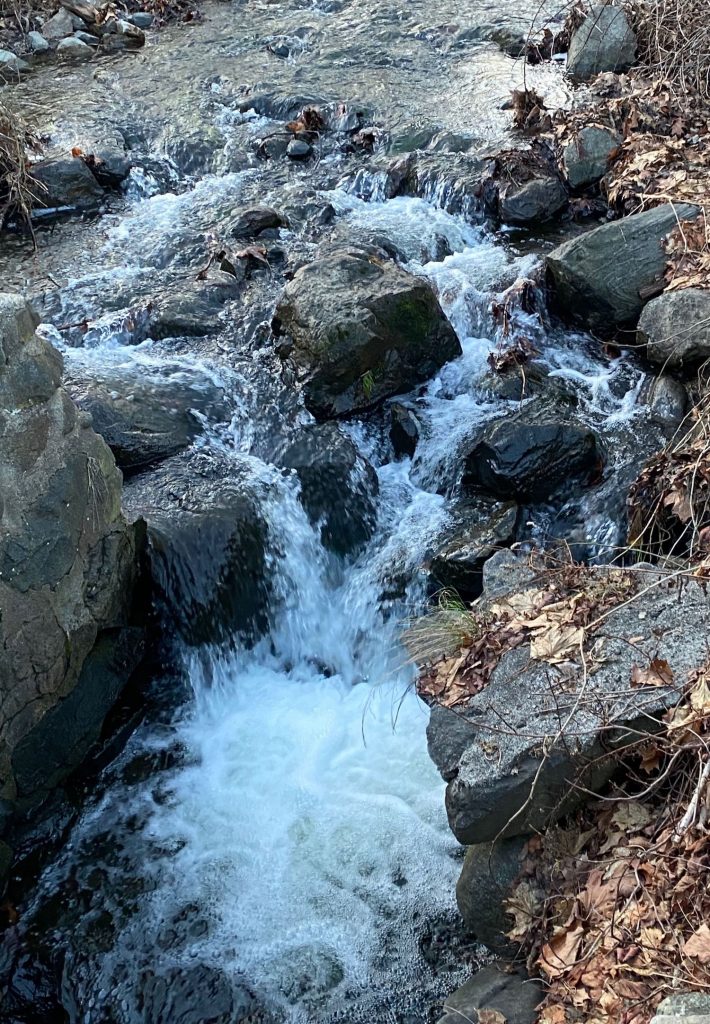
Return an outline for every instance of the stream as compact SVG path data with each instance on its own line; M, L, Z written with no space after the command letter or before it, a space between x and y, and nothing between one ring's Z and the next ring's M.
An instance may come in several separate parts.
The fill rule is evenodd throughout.
M414 692L415 671L400 638L407 621L426 606L432 590L426 566L460 493L460 450L485 421L520 406L491 390L489 355L502 338L490 304L517 280L536 278L541 254L561 236L530 239L445 210L435 196L386 198L376 184L381 155L432 145L437 152L475 150L506 142L511 115L501 108L523 69L490 40L493 33L526 31L537 2L407 3L285 0L281 3L208 3L201 23L164 29L142 53L69 68L47 68L15 90L60 148L119 131L136 155L133 171L100 217L69 218L38 228L37 256L20 236L9 241L0 260L7 284L34 299L45 335L63 350L67 380L98 381L119 392L151 386L193 407L201 428L184 455L187 467L229 462L237 480L248 479L268 525L269 625L264 635L197 644L175 640L152 685L160 696L70 817L64 839L25 898L18 932L3 954L15 961L16 1021L68 1021L72 1024L185 1024L238 1022L418 1024L436 1020L442 1000L485 957L458 925L454 890L463 855L445 821L444 786L426 752L427 709ZM385 240L405 268L430 280L464 353L413 394L421 431L414 456L394 452L385 411L341 422L341 429L376 470L379 487L373 536L350 558L332 553L300 503L298 478L280 467L277 454L295 430L313 421L296 390L283 378L268 327L288 266L309 261L323 241L353 244ZM557 327L544 312L515 315L538 347L546 375L574 393L581 415L602 436L610 461L603 488L566 506L525 509L522 545L579 534L600 558L620 542L622 486L639 459L633 441L645 418L643 367L600 350L592 339ZM175 292L205 262L206 241L238 208L259 202L283 211L290 222L269 240L271 270L254 272L205 334L150 336L135 313L150 291ZM257 161L254 142L275 132L298 101L362 106L385 140L372 155L325 143L317 162ZM527 70L562 102L565 85L555 68ZM126 478L127 505L131 504L146 470ZM289 56L281 59L266 48L285 37Z

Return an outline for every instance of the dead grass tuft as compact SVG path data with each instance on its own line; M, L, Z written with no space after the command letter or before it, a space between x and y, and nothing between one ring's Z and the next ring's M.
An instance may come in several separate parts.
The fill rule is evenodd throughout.
M18 220L29 226L31 212L37 201L36 190L38 186L30 177L30 166L28 156L30 150L39 150L40 146L39 139L26 122L16 113L0 101L0 229L4 228L10 220Z

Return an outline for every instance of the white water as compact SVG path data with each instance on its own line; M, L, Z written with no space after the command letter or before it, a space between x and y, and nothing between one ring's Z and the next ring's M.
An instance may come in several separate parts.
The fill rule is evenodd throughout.
M345 429L378 469L380 488L377 533L355 564L345 565L326 553L299 503L296 482L252 456L253 471L269 484L267 514L275 553L271 566L278 594L270 636L250 651L200 650L184 655L194 699L174 728L188 760L156 789L150 782L125 793L115 786L75 833L75 846L124 802L120 815L135 810L145 822L140 837L151 852L140 866L153 886L91 978L93 990L84 1019L89 1024L100 1019L91 1015L108 999L122 1008L121 1024L141 1020L135 980L139 970L205 962L241 980L293 1024L340 1019L356 1022L394 1020L386 1006L416 1001L417 985L452 987L452 979L434 982L419 950L422 927L427 920L452 914L459 863L444 812L444 787L426 753L427 712L412 690L413 673L397 640L402 620L424 595L423 563L447 519L447 500L436 492L452 490L460 447L480 423L506 408L479 387L496 337L489 310L492 297L534 269L531 257L514 259L490 237L418 199L366 204L340 191L328 195L353 233L381 230L401 248L414 271L429 277L462 342L463 354L425 387L417 400L423 431L415 460L393 461L377 430L354 422ZM191 375L228 388L236 383L233 372L151 342L126 347L119 317L94 326L87 348L65 351L65 359L83 367L113 364L141 375ZM620 370L584 355L580 340L570 337L545 349L544 357L557 373L573 381L592 420L633 416L634 388L620 401L609 388ZM199 217L210 194L204 184L178 197L153 197L138 203L127 223L115 226L108 243L127 258L138 259L131 222L140 222L142 250L160 259L176 220L192 220L191 195ZM245 459L259 430L238 395L230 422L212 425L201 442ZM188 940L166 950L157 941L163 924L193 905L207 926ZM173 730L167 736L142 734L129 749L175 745ZM429 260L443 236L452 254L437 263Z

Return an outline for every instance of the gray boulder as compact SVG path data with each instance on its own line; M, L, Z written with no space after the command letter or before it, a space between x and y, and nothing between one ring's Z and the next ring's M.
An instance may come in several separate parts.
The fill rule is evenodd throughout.
M0 797L26 808L36 802L78 765L100 733L102 722L141 657L142 631L130 626L130 608L136 581L140 530L127 524L121 513L121 478L110 451L60 385L63 362L58 352L34 333L34 317L20 296L0 296L0 482L2 525L0 544Z
M467 928L476 939L495 952L515 954L517 946L506 935L514 923L504 905L522 868L522 854L527 841L526 836L517 836L494 843L487 843L468 847L456 889L457 905Z
M74 60L87 60L92 56L94 51L91 45L85 41L78 35L72 35L61 40L57 46L56 52L59 59Z
M437 1024L461 1024L479 1021L479 1010L495 1010L502 1016L507 1024L534 1024L538 1016L536 1009L542 998L542 987L538 981L528 979L523 971L500 970L493 965L479 971L460 988L444 1001L444 1015Z
M694 368L710 356L710 291L699 288L689 288L667 292L650 301L644 309L638 324L637 340L640 345L645 345L648 359L652 362L671 368Z
M40 32L34 31L30 31L27 35L27 42L31 50L35 53L47 53L50 49L50 45L48 41Z
M710 619L710 605L701 585L693 582L679 594L672 579L648 588L642 596L609 612L604 625L604 661L586 675L577 658L563 671L543 661L532 661L527 644L503 654L486 687L455 714L447 709L435 709L428 730L429 753L447 781L446 803L450 826L460 843L478 844L542 830L571 811L582 798L573 781L591 790L604 784L614 771L614 750L658 729L662 714L677 702L677 686L633 686L631 677L634 666L646 666L656 656L667 660L675 682L681 683L705 657L705 639ZM534 584L534 576L521 561L522 575L507 571L511 557L507 552L487 562L486 599L505 600L501 584L516 593ZM664 631L661 648L653 624L663 621ZM559 693L564 692L566 715L560 720ZM626 639L631 636L639 638L632 647Z
M102 374L100 381L70 372L65 379L65 386L80 409L91 415L93 426L111 448L119 468L127 472L137 471L164 460L186 448L203 429L199 414L212 411L221 404L221 393L213 388L207 390L197 384L181 384L159 378L139 378L132 374L126 376Z
M476 597L481 592L483 564L496 550L510 542L515 529L518 509L514 503L479 498L461 502L454 510L450 524L433 555L430 564L430 574L437 587L451 587L467 598Z
M679 221L697 217L699 208L688 204L666 204L602 226L573 238L554 249L547 257L547 264L561 312L601 332L610 333L618 326L635 324L647 300L655 289L662 290L666 258L662 243Z
M262 205L257 205L239 210L234 219L229 224L227 230L234 238L256 238L265 231L272 230L285 226L286 220L278 211L271 207Z
M603 455L595 433L584 425L560 418L550 418L550 413L531 405L510 416L487 425L478 441L466 457L463 482L464 486L506 498L540 501L547 498L565 484L588 485L603 463Z
M262 511L264 489L237 460L222 459L205 451L174 456L148 473L132 477L124 487L124 507L133 515L143 517L147 523L149 564L156 592L185 642L194 645L224 642L237 634L246 639L259 635L266 626L270 591L266 563L269 526Z
M498 213L502 221L507 224L524 227L547 222L553 219L566 207L568 200L567 192L563 183L558 175L551 173L545 176L536 177L524 182L509 181L500 187L498 195Z
M578 80L587 80L602 72L618 72L626 70L634 63L636 57L637 39L625 12L620 6L594 4L582 24L573 32L570 42L567 60L567 73Z
M667 374L663 374L656 378L651 387L648 398L649 409L652 421L663 429L665 435L669 437L673 435L684 420L689 404L689 397L685 386L679 381Z
M568 181L572 189L582 189L596 183L607 173L611 159L623 141L618 133L598 126L589 126L584 128L563 149L562 160Z
M341 555L348 555L360 549L372 535L376 520L376 499L379 489L378 478L372 466L358 452L354 445L334 423L302 427L277 459L278 464L296 471L300 484L302 502L312 522L321 526L321 539L325 546Z
M35 163L32 167L32 177L37 184L35 190L39 201L39 205L48 209L68 209L88 211L97 209L104 194L103 190L84 161L78 157L56 157Z
M42 26L42 36L51 42L56 42L68 36L71 36L74 30L74 24L71 13L62 6L57 13L45 21Z
M461 354L460 344L429 283L401 269L378 251L352 248L337 250L300 269L286 287L276 310L274 328L277 333L290 336L291 348L281 347L281 352L290 356L303 387L306 406L317 418L324 419L374 407L390 396L410 390L433 375L443 364Z
M0 81L16 78L23 72L29 69L27 62L23 60L10 50L0 49Z
M659 1005L650 1024L710 1024L710 995L699 992L686 992L667 997Z

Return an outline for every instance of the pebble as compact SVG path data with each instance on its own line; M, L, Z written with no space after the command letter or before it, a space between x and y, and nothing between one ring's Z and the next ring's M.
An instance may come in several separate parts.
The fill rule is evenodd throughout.
M289 142L287 149L287 154L290 159L295 160L302 160L306 159L311 155L312 151L311 145L303 140L294 139Z

